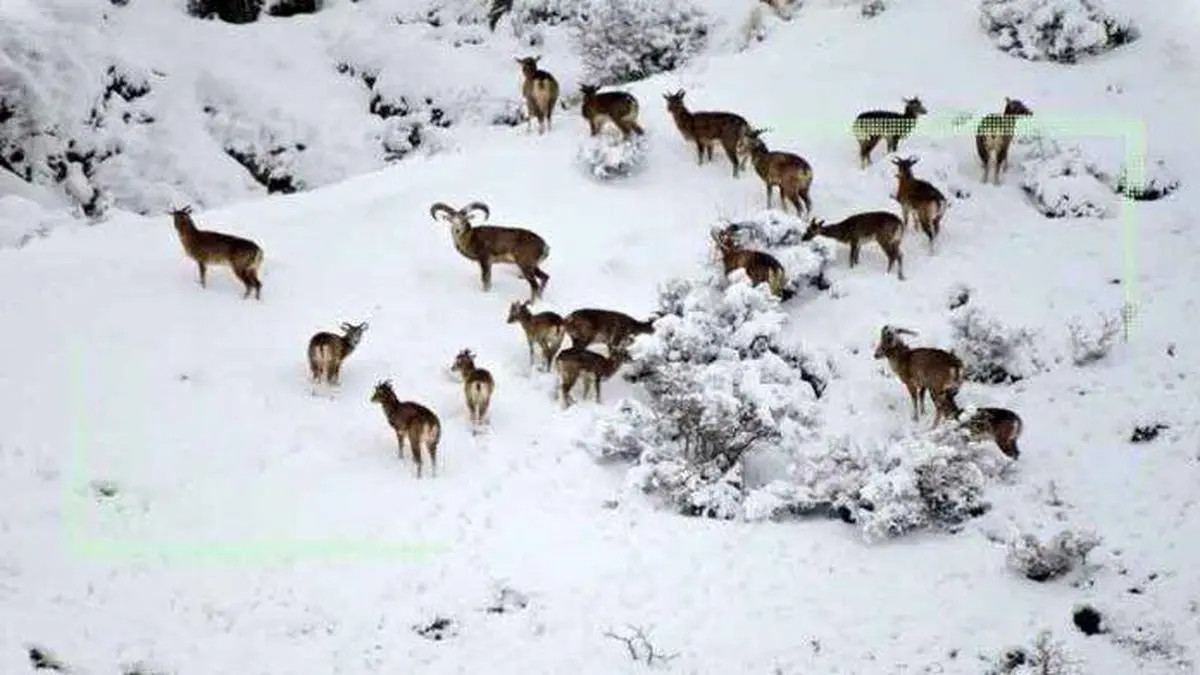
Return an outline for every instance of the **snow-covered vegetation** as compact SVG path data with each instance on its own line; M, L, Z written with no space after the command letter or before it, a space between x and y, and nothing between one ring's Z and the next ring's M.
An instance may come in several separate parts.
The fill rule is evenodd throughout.
M1198 329L1190 325L1199 285L1194 105L1200 34L1187 3L886 1L297 0L11 0L0 4L0 275L6 358L0 366L0 673L159 674L426 672L722 673L1169 674L1195 671L1200 632L1196 496ZM843 240L802 237L810 220L783 211L752 167L735 180L720 148L703 164L666 110L663 94L683 89L693 110L730 111L771 132L771 149L801 154L813 167L812 216L831 224L864 210L897 212L895 166L887 154L860 170L848 126L856 114L918 95L930 110L899 149L948 202L935 252L909 226L902 239L905 279L889 273L879 244L866 235L854 268ZM484 229L471 241L430 209L437 202L470 208L473 224L525 228L545 240L547 284L531 313L604 308L647 322L623 346L630 360L564 410L557 372L532 367L524 327L506 319L529 289L510 264L496 261L486 290L470 247L517 236ZM929 398L917 419L899 367L877 350L883 325L904 328L906 345L951 351L961 363L960 417L935 427ZM381 381L438 416L438 473L418 479L373 394ZM973 130L1009 96L1028 103L1000 185L981 183ZM642 134L623 139L611 125L593 137L580 110L582 84L635 95ZM560 104L547 134L528 133L516 59L532 55L560 83ZM370 325L330 386L310 386L309 338L345 322ZM496 382L486 424L473 430L452 360L465 348ZM786 276L778 297L738 268L726 275L713 236L775 259ZM243 282L213 260L198 284L200 252L236 258L242 278L257 264L263 294L243 300ZM254 241L209 244L165 213L189 203L196 226ZM1001 453L1000 436L1016 433L1020 457Z

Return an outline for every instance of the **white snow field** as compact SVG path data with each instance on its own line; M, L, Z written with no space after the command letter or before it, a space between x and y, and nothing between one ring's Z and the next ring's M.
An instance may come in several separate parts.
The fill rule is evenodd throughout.
M262 301L247 300L228 269L213 268L202 290L167 217L114 212L102 225L64 227L0 253L0 314L5 325L0 376L0 674L31 672L31 646L86 674L525 673L987 673L1002 653L1051 630L1061 662L1036 673L1193 673L1200 640L1200 456L1197 195L1195 108L1200 29L1182 3L1123 3L1142 31L1136 42L1074 65L1023 61L998 51L979 28L976 3L902 0L869 21L845 3L810 3L749 51L701 58L684 70L627 86L640 99L648 149L643 170L625 180L597 181L575 163L586 126L576 109L563 112L545 137L510 128L454 128L454 148L307 192L195 211L198 226L254 238L265 249ZM800 153L814 166L814 214L831 222L857 211L893 207L894 172L880 147L866 171L859 170L848 124L863 109L900 107L902 96L921 96L931 129L961 113L996 112L1009 95L1052 117L1141 119L1149 151L1182 179L1178 191L1158 201L1113 203L1123 216L1049 220L1028 203L1016 160L1000 186L981 185L972 137L916 132L900 146L954 196L934 255L910 228L904 241L906 281L884 274L883 254L869 243L854 270L839 244L824 293L807 288L786 304L785 332L831 358L832 375L817 408L822 439L878 443L916 431L904 387L872 353L884 322L917 330L912 344L949 347L946 299L960 285L971 287L971 302L1007 326L1032 330L1041 367L1014 385L965 384L960 403L1009 407L1023 417L1022 457L986 487L992 510L951 532L933 530L886 541L865 541L857 528L830 518L752 522L685 517L657 507L575 444L597 418L639 389L618 376L604 384L602 405L584 401L565 412L553 399L554 376L529 371L524 336L504 318L529 287L509 267L497 266L491 293L481 291L477 267L454 251L448 226L429 217L432 202L486 201L494 223L528 226L548 239L550 284L538 309L613 308L643 319L654 309L660 282L703 276L713 263L709 230L721 216L748 218L765 208L763 187L753 171L735 180L724 157L700 167L664 109L662 93L682 86L693 109L730 109L767 128L770 146ZM392 378L399 398L424 402L443 420L439 476L418 482L370 394L381 378ZM1064 530L1093 532L1102 539L1083 568L1042 584L1006 565L1006 542L1021 532L1048 538ZM367 319L371 328L343 368L340 390L310 396L304 347L314 332ZM489 431L473 437L451 360L465 347L497 378ZM1130 312L1129 337L1096 363L1073 365L1068 325L1122 312ZM4 220L56 218L52 198L5 193ZM643 628L665 660L638 663L618 638L630 626ZM1087 637L1071 621L1082 604L1101 611L1108 632ZM220 29L235 37L279 27L269 23L206 30L216 51ZM453 622L439 641L414 631L441 616ZM524 596L501 612L487 611L503 586ZM1135 426L1168 424L1151 442L1130 443ZM1072 139L1059 139L1120 149L1120 139Z

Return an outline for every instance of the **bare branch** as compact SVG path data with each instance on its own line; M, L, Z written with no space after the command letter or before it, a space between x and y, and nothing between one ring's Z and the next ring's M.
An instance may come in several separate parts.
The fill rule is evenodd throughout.
M656 647L652 644L644 629L634 626L627 626L625 635L618 634L611 630L604 632L604 636L621 642L625 645L631 659L636 662L641 662L651 666L657 663L667 663L678 656L677 652L666 653L658 651Z

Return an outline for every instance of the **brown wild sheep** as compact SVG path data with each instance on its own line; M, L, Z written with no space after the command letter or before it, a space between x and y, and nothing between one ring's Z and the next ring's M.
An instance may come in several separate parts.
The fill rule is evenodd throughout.
M582 396L586 399L589 386L595 392L595 403L601 403L600 387L602 382L610 378L629 358L626 351L619 349L609 357L583 348L573 346L559 353L556 362L559 378L559 386L558 393L562 399L564 408L568 408L574 402L570 393L576 382L582 379Z
M343 322L341 326L342 335L324 331L314 334L310 339L307 352L313 386L312 391L315 396L317 383L323 382L331 386L338 386L340 377L340 370L343 360L355 350L368 326L367 321L357 325Z
M733 113L720 111L706 111L692 112L687 109L684 102L685 92L680 90L674 93L664 95L668 111L672 116L676 126L686 141L693 142L697 149L698 164L703 164L706 157L711 162L713 157L713 147L718 144L722 146L733 167L733 176L737 178L742 165L737 153L738 142L746 130L751 128L748 122L741 116Z
M881 329L879 343L874 354L875 359L886 358L892 371L908 390L913 406L913 422L918 421L920 413L924 413L924 402L926 391L934 399L948 389L958 390L963 380L963 363L955 354L944 350L924 347L910 348L897 337L903 334L914 335L914 331L884 325ZM934 428L939 424L944 412L935 405Z
M823 220L812 219L800 240L810 241L819 235L850 245L849 265L853 268L858 264L862 241L874 239L888 259L887 272L891 272L893 265L897 267L897 278L903 281L903 257L901 249L904 228L901 219L892 213L884 211L869 211L852 215L839 222L827 225Z
M977 154L983 166L982 182L987 183L991 172L994 185L1000 185L1000 175L1007 167L1009 150L1017 123L1021 117L1032 116L1032 112L1023 102L1017 99L1005 98L1005 105L1002 114L989 114L984 116L977 127L976 140Z
M1019 459L1020 451L1017 442L1023 430L1023 422L1018 414L1006 408L990 407L978 407L964 419L962 410L955 400L957 390L949 389L932 398L935 406L941 408L943 416L958 421L959 428L966 431L970 440L992 439L1003 454L1014 460Z
M476 366L474 360L475 356L470 350L464 349L457 354L451 369L463 378L464 397L469 411L471 424L477 428L485 423L492 394L495 388L494 378L488 370Z
M527 129L531 133L534 120L538 123L539 136L552 129L552 118L559 96L559 84L552 74L538 68L539 56L533 56L515 59L520 66L523 77L521 89L522 96L526 104L528 119Z
M472 226L473 214L481 214L484 221L490 216L490 209L484 202L475 201L458 210L442 202L434 203L429 210L433 220L445 220L451 224L451 233L456 250L467 259L479 263L483 291L491 291L491 268L494 263L503 263L516 265L531 288L531 301L538 299L543 293L549 277L539 266L549 255L549 247L540 235L523 228L491 226Z
M525 334L529 348L530 366L534 365L535 344L539 349L543 358L544 371L548 372L551 368L554 356L558 353L565 336L562 317L556 313L547 311L534 314L529 311L529 301L522 302L518 301L511 304L507 320L509 324L518 323Z
M902 113L885 110L871 110L859 114L851 127L859 146L860 169L870 164L870 155L881 139L886 139L886 149L888 153L896 152L900 139L907 137L915 126L919 117L928 112L918 96L904 100L905 107Z
M261 282L258 275L263 261L263 251L254 241L214 231L198 229L191 216L191 206L185 206L171 211L178 236L186 254L197 263L199 274L199 284L206 289L206 279L207 265L228 266L245 286L244 299L249 298L252 291L256 299L261 299Z
M588 123L591 136L596 136L606 121L618 128L625 140L633 134L644 135L644 131L638 122L639 106L638 101L632 94L622 91L599 92L599 87L595 85L580 85L580 91L582 95L581 114Z
M416 473L418 479L423 477L422 449L428 454L434 478L437 474L437 448L440 440L441 426L438 417L428 408L416 402L398 400L389 379L378 382L369 401L379 404L389 424L395 432L398 444L399 457L403 459L404 444L408 442Z
M913 218L928 238L930 253L934 251L935 240L940 232L940 226L946 210L947 202L942 192L928 182L915 177L911 168L918 163L918 159L911 157L902 159L897 157L892 160L897 169L897 192L895 198L901 205L903 222L906 227Z
M772 199L772 189L778 186L781 202L781 210L786 211L786 203L790 201L798 215L811 211L811 201L809 193L813 179L813 173L810 165L805 159L792 153L769 150L761 137L768 129L746 129L738 142L738 156L749 160L756 172L765 184L767 197L767 208L771 209Z

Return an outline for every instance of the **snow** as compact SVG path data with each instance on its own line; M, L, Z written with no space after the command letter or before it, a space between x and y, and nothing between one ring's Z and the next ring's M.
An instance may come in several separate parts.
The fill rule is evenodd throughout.
M19 75L34 100L65 119L85 107L78 83L104 77L87 59L103 51L154 81L152 94L112 106L146 106L160 122L88 137L129 147L103 183L118 199L101 224L73 225L65 195L0 176L0 312L6 327L0 380L0 673L31 673L25 649L35 644L82 673L161 673L574 672L581 675L646 672L608 632L641 626L659 651L676 656L653 669L682 673L972 673L1047 629L1087 673L1193 673L1200 642L1197 384L1200 332L1191 322L1199 286L1194 112L1181 92L1195 90L1197 24L1182 3L1108 3L1139 25L1139 40L1069 67L1001 53L978 27L978 4L907 0L865 20L855 2L811 0L744 52L718 45L681 70L624 86L639 98L647 143L637 173L604 182L578 168L587 126L572 106L544 137L482 120L516 98L516 41L506 23L467 49L472 60L382 31L386 11L373 3L328 2L324 13L239 26L186 21L175 3L133 3L120 10L72 0L3 3L1 90L10 83L16 45L39 45L47 71ZM785 263L806 266L829 250L828 291L806 289L780 307L779 338L830 362L822 397L797 396L819 422L807 447L878 455L899 469L868 488L881 499L911 499L913 462L948 460L911 415L905 389L872 353L883 323L915 329L912 345L955 346L955 318L970 310L1010 331L1029 330L1037 363L1012 384L965 383L961 405L1010 407L1024 418L1021 459L1010 465L989 442L973 446L983 469L965 468L964 491L980 488L992 509L958 528L875 542L837 520L764 520L790 497L789 475L760 475L743 520L687 519L628 486L637 467L599 463L577 444L640 389L618 376L603 384L603 401L563 409L553 399L554 375L530 372L524 336L503 318L528 287L507 267L495 268L492 292L481 291L477 267L455 253L447 226L428 217L430 203L486 201L494 223L532 228L548 240L550 283L537 311L603 306L646 318L668 279L707 280L714 266L710 228L761 217L766 195L753 171L735 181L722 155L700 167L660 102L662 92L685 87L691 108L735 110L814 166L814 214L830 223L861 210L894 209L895 180L886 157L860 172L848 126L856 113L920 94L933 119L998 111L1006 95L1057 117L1094 111L1145 121L1148 153L1181 182L1168 198L1124 204L1120 213L1047 219L1029 201L1015 160L999 186L979 184L973 139L917 130L899 148L951 201L935 254L908 229L903 283L871 242L851 270L844 244L819 244ZM437 131L440 147L385 167L377 137L387 122L361 113L370 93L353 76L326 73L332 55L366 67L422 59L401 93L438 91L437 72L462 74L480 119ZM198 226L253 238L265 249L262 301L246 300L228 269L212 268L202 290L163 208L193 200ZM369 393L381 378L437 412L443 424L439 478L417 481ZM285 158L312 190L268 197L212 139L319 146L320 152ZM341 388L311 397L303 351L311 334L364 320L372 326L343 368ZM1094 532L1101 543L1064 578L1037 584L1010 567L1020 545L1078 539ZM465 347L497 378L488 434L473 437L452 360ZM538 52L571 92L583 70L552 26ZM1124 311L1129 335L1092 363L1076 353ZM1072 625L1071 612L1085 603L1100 609L1113 634L1086 637ZM753 7L703 2L735 31ZM1091 139L1060 138L1113 172L1113 160ZM413 631L441 616L454 621L440 642ZM1167 424L1150 442L1130 443L1135 427ZM213 120L194 107L198 100L227 103ZM948 306L966 288L966 306Z

